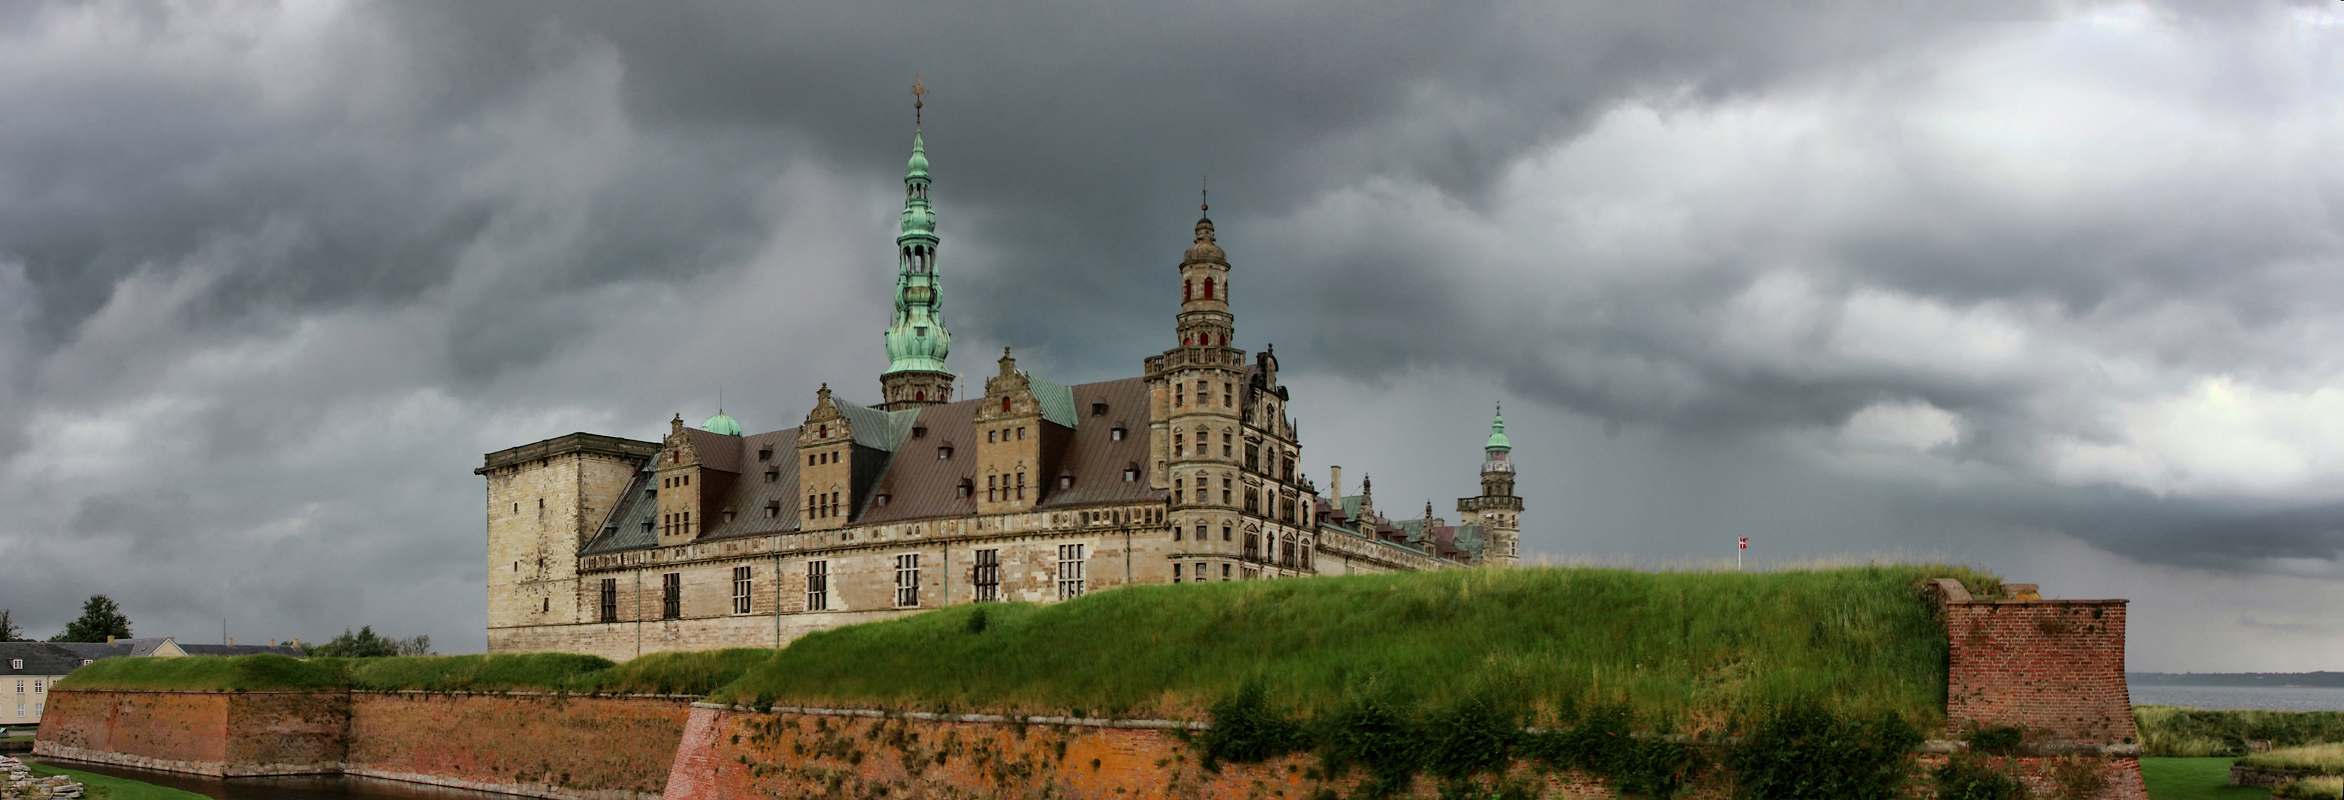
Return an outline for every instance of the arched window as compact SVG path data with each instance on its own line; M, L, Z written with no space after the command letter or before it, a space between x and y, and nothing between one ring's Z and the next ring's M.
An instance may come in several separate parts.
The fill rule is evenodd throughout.
M915 392L915 402L924 401L925 397L924 394L924 390Z
M1192 294L1192 281L1184 280L1183 285L1183 302L1187 302L1193 299Z
M1204 281L1203 294L1203 298L1207 300L1214 299L1214 279L1209 277Z
M1002 399L1002 410L1005 414L1011 411L1011 399L1005 395Z

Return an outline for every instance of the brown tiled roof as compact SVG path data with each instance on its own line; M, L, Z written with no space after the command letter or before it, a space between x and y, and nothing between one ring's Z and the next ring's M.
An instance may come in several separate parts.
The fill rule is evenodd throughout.
M741 472L743 437L715 433L686 426L685 432L698 452L705 468L737 473Z
M1048 476L1039 508L1057 508L1097 504L1163 500L1169 493L1151 488L1148 446L1148 389L1144 377L1072 386L1078 424L1057 476ZM1125 482L1123 473L1129 466L1138 468L1137 480ZM1059 489L1060 477L1070 475L1075 479L1072 488ZM1123 441L1114 441L1112 430L1120 425L1127 432ZM1104 404L1104 414L1094 413Z
M697 538L704 540L793 531L799 526L797 428L739 437L716 437L737 443L725 462L734 465L740 474L726 498L708 511L711 522ZM764 516L768 504L778 504L778 516L771 518ZM715 464L715 457L706 449L702 449L703 463ZM771 447L771 456L759 461L758 451ZM726 522L720 513L726 510L735 512L733 521ZM772 482L765 480L769 470L776 475Z
M907 437L896 450L874 493L890 497L885 507L868 502L857 524L891 522L944 516L974 515L977 504L972 492L970 497L959 497L957 488L961 480L974 478L977 459L973 418L981 398L924 407L914 425L916 436ZM941 447L953 447L950 459L939 458Z

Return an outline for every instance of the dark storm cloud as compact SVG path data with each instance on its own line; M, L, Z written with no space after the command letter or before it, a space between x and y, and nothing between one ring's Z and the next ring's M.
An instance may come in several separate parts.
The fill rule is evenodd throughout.
M1290 374L1371 392L1440 372L1465 395L1499 391L1554 411L1665 434L1621 439L1657 478L1571 498L1629 543L1653 506L1699 506L1672 521L1715 528L1767 514L1783 529L2054 530L2145 561L2255 574L2338 560L2339 499L2269 449L2233 452L2187 437L2160 404L2223 377L2284 442L2337 376L2344 289L2336 283L2343 181L2290 126L2333 89L2289 70L2291 22L2326 5L1384 3L662 4L539 2L335 6L19 4L0 8L0 337L0 452L27 515L0 525L1 582L34 625L58 626L110 558L155 582L165 567L243 576L131 598L180 625L244 606L309 637L404 612L443 641L478 642L478 454L575 429L651 437L671 412L707 413L718 390L751 428L789 426L822 380L866 392L883 308L912 72L925 76L949 310L966 371L1003 345L1062 381L1124 377L1168 338L1175 262L1209 174L1247 346L1274 341ZM1771 438L1808 442L1807 459L1908 458L1907 483L1772 466ZM1392 420L1304 421L1319 452ZM1432 444L1410 429L1352 463L1399 460ZM1584 452L1560 454L1548 477L1609 467Z

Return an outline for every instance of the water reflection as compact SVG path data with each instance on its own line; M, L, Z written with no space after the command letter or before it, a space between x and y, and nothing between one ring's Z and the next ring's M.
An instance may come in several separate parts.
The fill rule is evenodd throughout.
M233 778L227 779L189 774L153 771L56 759L32 759L53 766L130 779L204 795L217 800L516 800L512 795L356 776L324 775Z

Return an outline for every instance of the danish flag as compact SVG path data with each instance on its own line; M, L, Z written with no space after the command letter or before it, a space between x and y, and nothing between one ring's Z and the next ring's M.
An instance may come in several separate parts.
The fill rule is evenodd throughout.
M1746 550L1748 546L1749 539L1746 537L1739 537L1739 549Z

